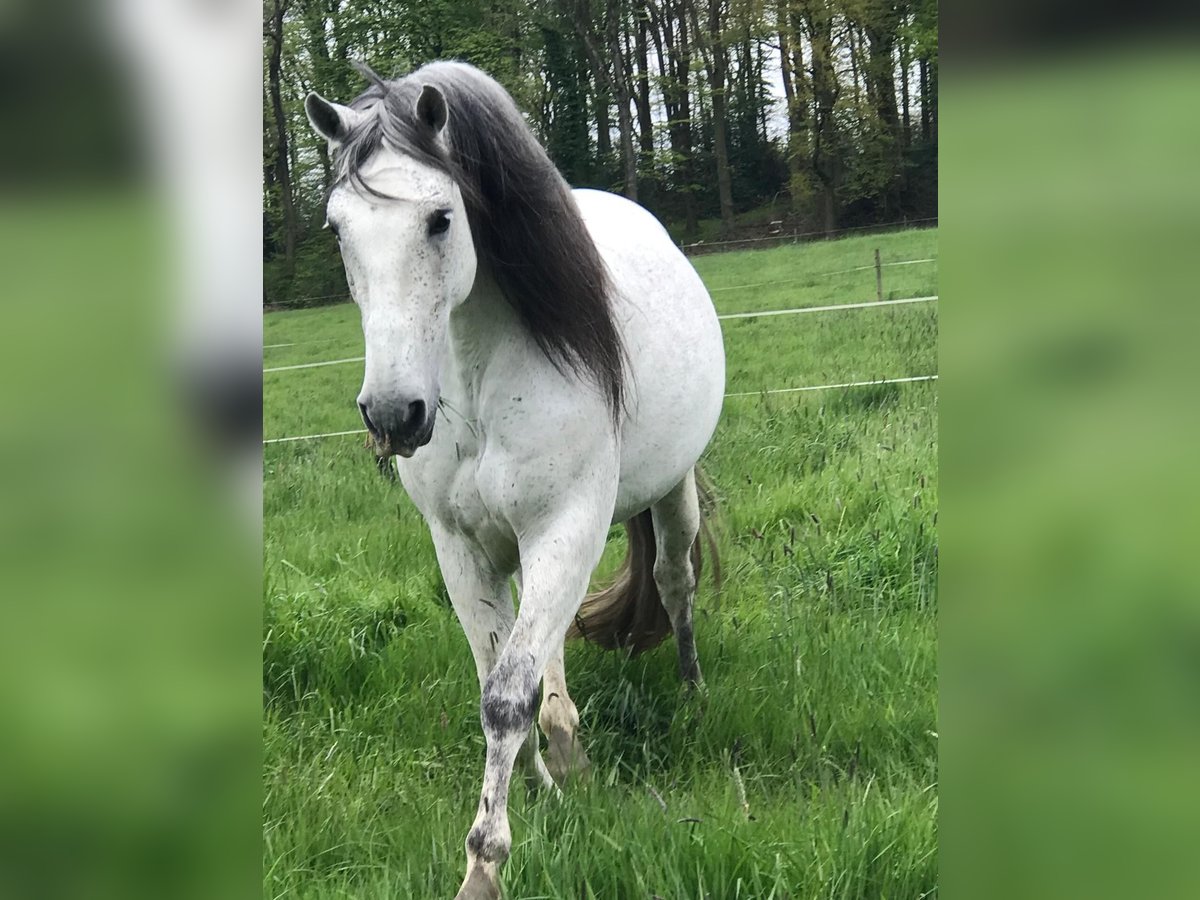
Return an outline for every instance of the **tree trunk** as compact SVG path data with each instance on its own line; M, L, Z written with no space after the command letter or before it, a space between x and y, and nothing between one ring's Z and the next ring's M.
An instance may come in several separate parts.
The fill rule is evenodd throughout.
M858 63L858 50L856 36L856 29L851 25L848 29L849 53L848 55L851 67L851 78L855 108L861 104L860 75Z
M936 144L938 131L938 60L932 59L928 68L927 82L930 137L930 141Z
M777 0L781 67L787 104L788 134L787 161L792 183L792 212L799 212L796 193L799 186L803 167L807 163L806 140L806 105L805 101L803 48L798 21L789 8L789 0Z
M824 230L830 234L836 229L838 212L837 194L839 173L837 150L837 131L834 113L839 91L834 62L834 51L832 35L833 12L827 0L815 0L805 9L805 18L810 38L814 124L812 131L811 168L821 190L820 204Z
M607 0L605 8L605 42L608 53L608 65L602 55L592 25L589 5L581 0L572 3L572 13L599 88L601 83L607 87L617 104L619 138L625 196L634 201L638 200L637 179L637 155L634 148L633 119L631 111L632 95L621 45L621 18L618 0Z
M610 100L605 89L597 83L593 96L597 126L597 151L602 161L612 153L610 111L609 106Z
M791 101L789 105L789 123L792 133L801 133L807 128L810 117L808 103L808 97L811 92L807 85L803 51L802 28L802 18L793 10L787 10L788 0L779 0L781 21L781 39L786 36L790 54L787 69L791 74Z
M638 201L638 180L637 153L634 145L632 116L628 97L618 99L618 126L623 166L624 193L627 198L634 201Z
M306 32L308 49L311 59L311 89L323 93L329 90L334 68L329 49L327 34L331 24L336 35L338 5L336 0L327 0L323 5L313 4L303 8L303 19ZM329 185L331 177L331 162L326 141L320 140L316 142L318 157L322 169L324 185ZM313 215L320 216L324 213L318 208Z
M716 159L718 190L722 231L727 234L732 228L734 211L732 197L728 142L727 113L724 86L713 89L712 106L714 133L714 155ZM713 79L719 78L723 80L725 76L723 65Z
M636 103L639 133L639 170L645 174L646 185L642 193L650 195L645 199L650 203L654 203L657 196L657 176L656 172L653 121L650 90L647 30L647 12L641 4L637 10L637 22L634 53L637 66L636 91Z
M922 141L927 144L931 141L930 115L929 106L930 99L928 66L926 58L922 57L919 61L919 85L921 109L920 122Z
M281 79L283 36L283 20L290 0L273 0L269 30L267 35L270 47L268 59L268 87L275 128L275 144L274 177L279 190L281 210L283 218L284 250L287 275L291 275L294 271L297 231L296 215L289 162L290 158L286 116L282 102Z
M679 43L674 82L677 91L680 141L679 145L683 162L683 173L686 184L684 199L686 232L694 237L698 232L698 213L695 192L697 178L694 154L694 135L692 127L690 71L692 58L692 37L683 5L691 0L675 0L676 18Z
M769 142L768 111L769 101L765 92L762 87L762 74L766 69L765 49L766 41L758 40L755 46L756 61L755 80L755 89L756 107L759 111L760 140L763 147L767 146Z
M911 65L911 44L908 37L901 38L900 52L901 84L902 122L901 138L903 147L907 149L911 143L910 93L909 86L909 81Z
M874 116L884 137L882 168L886 181L882 194L885 219L893 215L898 204L901 187L902 153L902 140L896 96L895 75L895 41L901 19L894 7L888 7L864 25L867 53L865 74L868 80Z
M676 191L682 198L686 235L693 236L698 232L698 216L693 188L695 181L691 121L689 76L692 54L685 4L691 0L664 0L661 9L655 0L646 0L646 6L651 18L651 37L654 43L661 73L663 101L667 116Z
M612 70L602 66L603 70L610 75L612 88L618 104L618 127L621 146L625 196L634 201L638 201L638 159L633 136L634 128L631 108L633 99L631 85L626 73L627 69L624 52L621 43L621 12L618 0L608 0L606 7L606 29Z
M803 54L803 43L798 18L794 16L792 20L794 36L792 66L796 102L798 110L798 120L803 128L811 118L809 107L809 98L812 90L806 88L806 72Z
M639 125L639 145L644 157L647 161L651 159L654 151L653 124L650 93L646 11L642 7L638 12L638 18L635 43L635 56L637 64L637 105Z
M708 0L706 33L695 23L697 34L704 33L706 38L706 65L711 95L713 126L713 148L717 171L717 181L722 233L729 233L733 224L733 209L728 147L727 96L726 98L728 57L723 34L725 23L725 0ZM695 11L694 6L691 11L694 17Z
M780 52L781 80L783 84L787 112L790 126L795 93L792 78L792 62L790 58L790 44L787 23L786 0L778 0L776 9L777 13L778 37Z
M574 31L543 27L543 65L547 86L544 118L547 149L569 182L576 185L593 183L595 177L591 143L591 122L588 111L588 101L591 90L588 69L578 45L578 38Z

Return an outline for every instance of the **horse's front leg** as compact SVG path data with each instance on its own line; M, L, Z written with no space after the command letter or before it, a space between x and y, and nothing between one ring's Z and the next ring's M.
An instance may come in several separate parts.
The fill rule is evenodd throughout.
M532 529L520 543L522 593L520 609L508 642L486 680L481 701L481 715L487 746L483 785L477 815L466 841L468 872L456 900L491 900L499 896L499 869L511 850L511 835L507 813L508 793L514 762L529 734L537 702L537 686L552 655L560 649L569 625L587 589L589 578L603 551L609 518L587 504L573 512L559 515L543 527Z
M515 617L507 573L495 570L486 556L465 537L432 522L430 527L442 574L452 605L467 638L475 661L481 692L512 631ZM525 770L527 786L531 792L556 788L541 756L537 731L531 728L527 739L521 748L520 759Z

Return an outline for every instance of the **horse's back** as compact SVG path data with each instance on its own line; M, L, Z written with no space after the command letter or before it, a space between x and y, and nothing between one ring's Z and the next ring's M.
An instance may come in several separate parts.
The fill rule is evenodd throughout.
M658 500L684 477L706 447L717 424L724 392L724 350L719 324L710 296L696 271L652 214L625 198L599 191L578 190L573 193L589 229L613 277L614 308L628 355L628 401L621 432L621 475L614 521L624 520Z

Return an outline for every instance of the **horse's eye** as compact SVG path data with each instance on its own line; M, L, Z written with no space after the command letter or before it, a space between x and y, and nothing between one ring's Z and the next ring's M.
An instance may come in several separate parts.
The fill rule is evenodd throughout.
M445 210L438 210L430 216L428 224L428 235L433 236L447 232L450 226L450 219L449 212Z

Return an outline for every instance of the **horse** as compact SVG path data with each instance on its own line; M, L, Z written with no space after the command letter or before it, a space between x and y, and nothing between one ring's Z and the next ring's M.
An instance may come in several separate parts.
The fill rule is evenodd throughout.
M400 481L429 527L446 590L475 657L486 755L478 812L466 838L466 873L456 900L498 898L500 868L510 853L509 784L518 759L531 789L552 791L588 766L564 672L564 641L570 634L632 653L654 646L674 632L682 681L694 686L702 680L693 633L693 604L700 563L702 521L696 469L721 414L725 375L723 340L713 303L699 276L654 216L633 202L610 193L569 188L502 85L469 64L441 61L389 80L358 64L370 86L346 106L310 93L304 104L311 126L328 142L331 167L326 224L338 241L351 295L361 311L366 366L357 408L380 457L393 458ZM611 525L625 523L630 546L623 568L609 589L586 596ZM540 681L544 690L537 722L547 738L548 767L533 723Z

